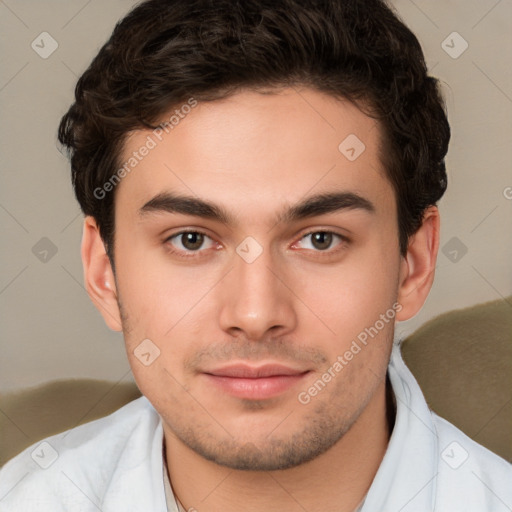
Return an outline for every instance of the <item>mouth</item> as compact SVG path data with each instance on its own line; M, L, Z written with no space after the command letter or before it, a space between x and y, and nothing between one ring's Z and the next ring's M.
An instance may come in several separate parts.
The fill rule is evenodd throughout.
M235 397L250 400L262 400L275 397L295 386L309 374L309 370L296 369L278 364L266 364L262 366L256 367L243 364L237 364L206 371L202 373L208 381L218 389L226 393Z

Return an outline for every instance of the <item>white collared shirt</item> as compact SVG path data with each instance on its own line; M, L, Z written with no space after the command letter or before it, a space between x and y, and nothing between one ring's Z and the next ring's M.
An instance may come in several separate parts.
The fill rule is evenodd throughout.
M162 451L163 435L162 421L146 397L141 397L108 416L51 437L28 448L6 464L0 471L0 512L178 512L174 502L167 509ZM418 384L402 360L399 345L394 345L388 371L397 405L396 419L387 450L363 504L360 512L512 512L512 465L473 441L455 427L429 410Z

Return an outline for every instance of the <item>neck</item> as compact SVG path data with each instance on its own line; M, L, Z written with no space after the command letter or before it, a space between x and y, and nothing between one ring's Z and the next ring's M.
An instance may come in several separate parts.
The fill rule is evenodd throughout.
M353 512L367 493L385 453L394 421L393 395L387 378L378 389L365 409L347 433L328 451L311 461L287 470L263 472L240 471L221 466L203 458L191 450L166 430L165 439L165 450L167 466L174 493L186 510L217 511L231 512L242 510L249 512L264 510L270 512L285 510L292 512L323 511Z

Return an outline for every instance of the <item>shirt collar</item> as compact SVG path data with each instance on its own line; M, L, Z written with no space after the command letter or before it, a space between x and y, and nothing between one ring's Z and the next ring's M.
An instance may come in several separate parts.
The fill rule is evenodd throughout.
M361 512L368 512L376 510L399 510L403 512L410 510L433 510L436 492L436 479L438 472L438 439L431 413L416 380L403 361L400 348L400 342L394 342L388 372L396 402L396 417L394 426L386 452L370 488Z

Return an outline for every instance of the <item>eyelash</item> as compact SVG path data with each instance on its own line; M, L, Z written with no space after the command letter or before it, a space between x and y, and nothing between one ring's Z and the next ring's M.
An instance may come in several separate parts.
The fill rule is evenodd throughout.
M211 239L206 233L197 229L192 230L183 230L173 234L165 239L164 243L169 247L169 252L179 257L186 258L197 258L200 253L205 251L201 249L195 251L183 251L174 249L170 243L172 239L179 238L180 236L188 233L199 234Z
M171 240L179 238L180 236L188 233L199 234L212 240L214 240L204 232L198 229L192 230L183 230L173 234L164 240L164 242L169 248L169 252L181 258L196 258L207 249L199 249L196 251L187 251L177 250L172 247ZM305 249L308 251L312 251L321 255L333 255L349 244L351 240L346 236L336 232L328 230L317 229L305 233L301 235L298 241L302 240L306 237L316 233L322 233L331 234L340 239L340 241L334 250L330 249L322 250ZM292 246L297 244L299 242L294 242Z
M330 248L325 250L321 250L307 249L308 251L312 251L321 255L332 255L336 254L345 247L347 246L350 241L348 237L339 233L333 231L327 230L317 229L305 233L301 235L299 241L303 240L304 238L313 234L318 233L330 234L340 239L339 243L335 246L334 250ZM292 245L294 245L298 242L296 242ZM335 240L332 241L335 243Z

